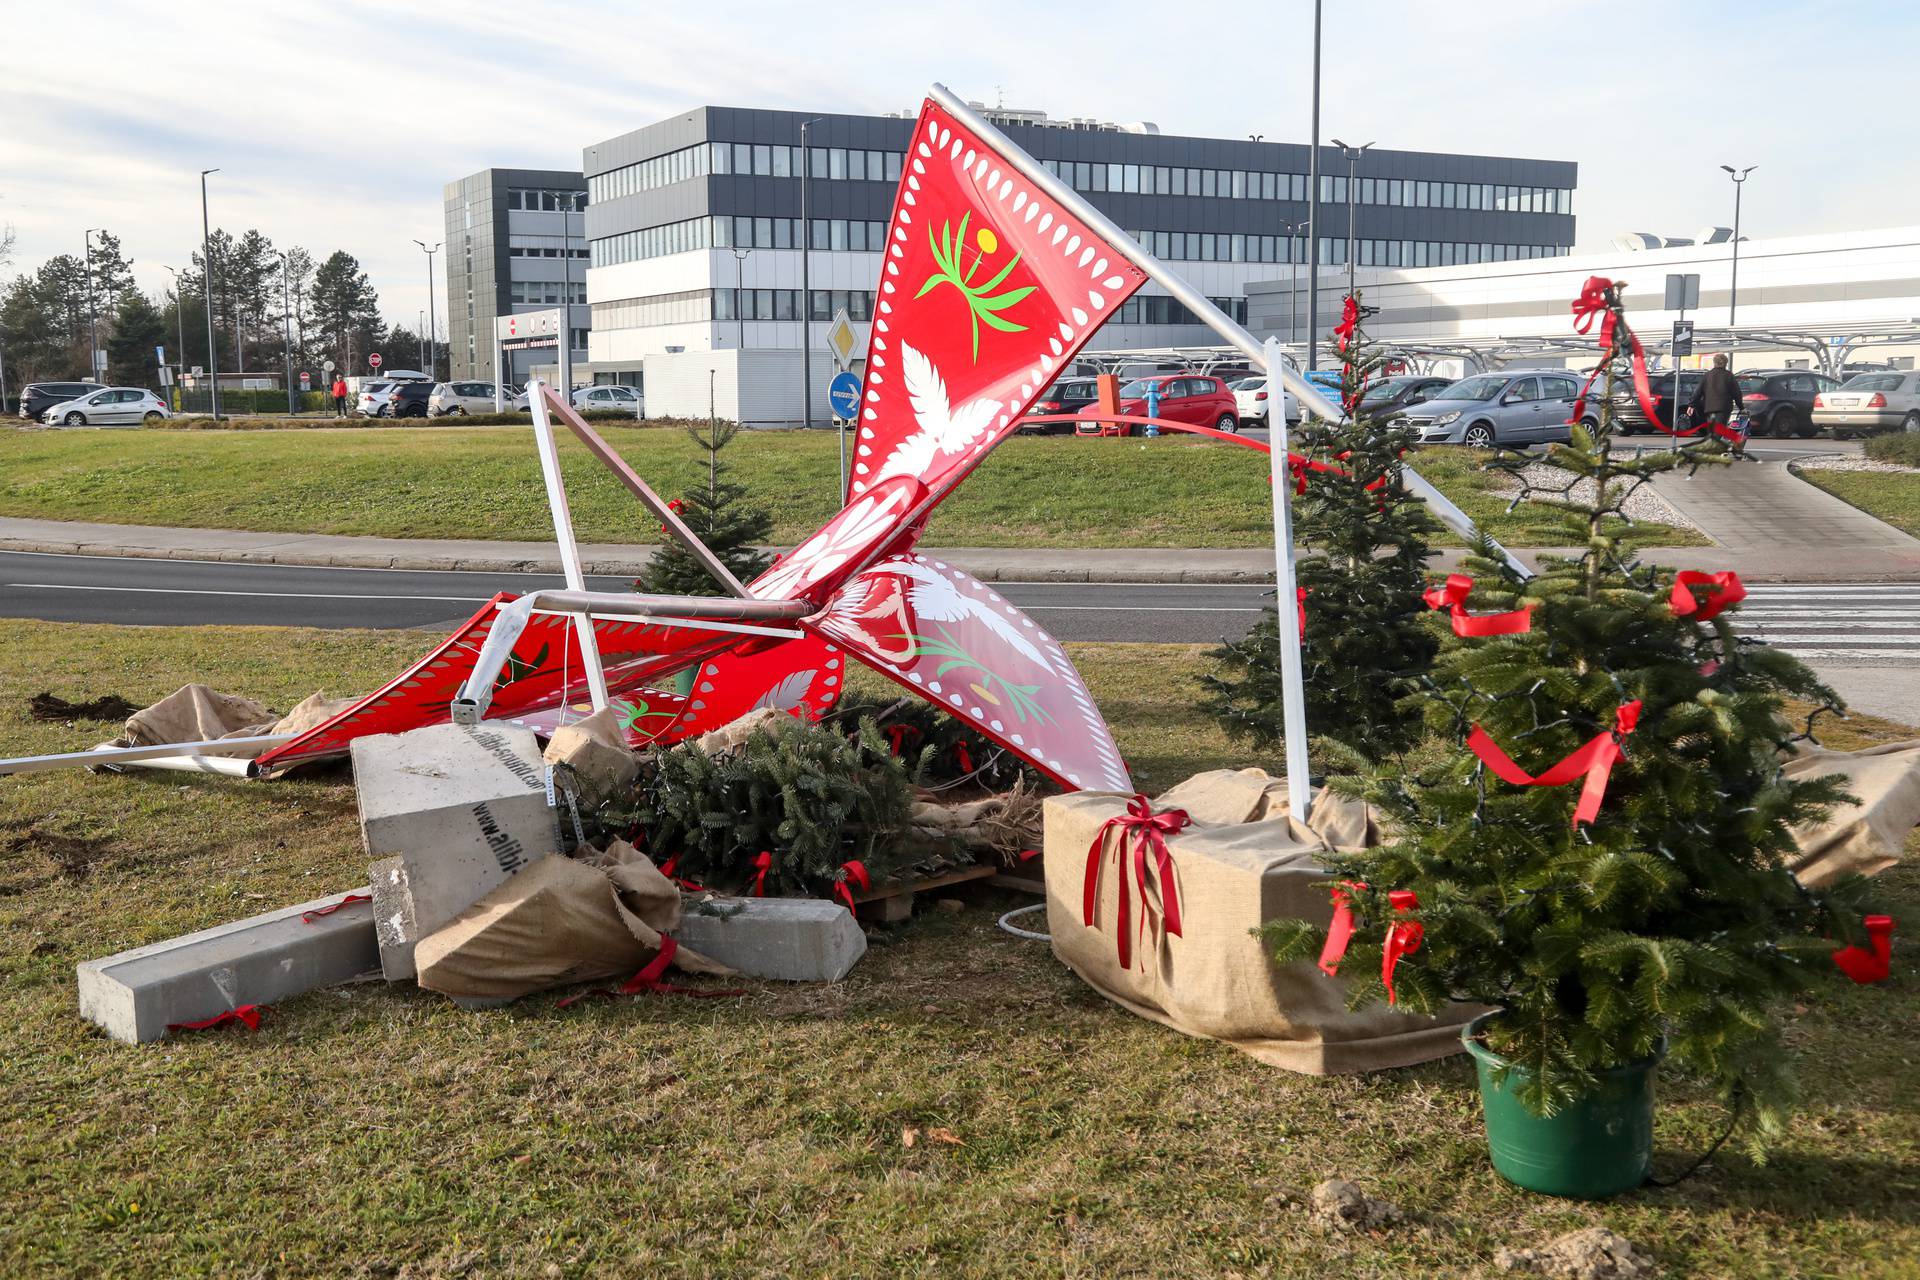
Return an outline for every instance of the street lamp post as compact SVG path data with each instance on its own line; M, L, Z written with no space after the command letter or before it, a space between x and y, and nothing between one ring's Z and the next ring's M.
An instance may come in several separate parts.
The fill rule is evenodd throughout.
M178 270L167 265L166 269L174 276L174 298L176 306L176 313L178 342L175 364L176 370L183 370L185 357L184 333L184 297Z
M1309 280L1309 328L1305 368L1310 373L1317 369L1318 300L1317 241L1317 220L1319 200L1320 105L1322 0L1315 0L1313 27L1313 59L1308 194L1309 202L1307 260L1311 272Z
M212 263L206 180L208 174L221 171L218 167L200 172L203 213L203 281L206 305L206 323L208 343L208 371L211 381L211 407L213 417L218 421L221 417L219 404L217 348L213 315L213 302Z
M1351 146L1336 138L1333 143L1339 147L1348 165L1348 235L1347 239L1348 297L1353 295L1355 287L1356 255L1356 224L1355 219L1357 184L1356 170L1358 159L1375 144L1371 142L1357 146Z
M1728 173L1734 184L1736 191L1734 223L1732 237L1732 263L1729 306L1729 328L1734 327L1737 304L1738 256L1740 237L1741 194L1745 179L1758 166L1749 166L1739 170L1723 164L1721 168Z
M813 425L813 403L811 397L811 305L810 272L811 225L809 212L811 171L809 127L820 122L825 118L819 117L801 122L800 127L802 162L800 210L802 250L802 286L799 310L802 331L803 427L810 429Z
M1298 265L1292 248L1294 237L1311 226L1308 222L1282 224L1285 233L1289 266L1289 334L1288 341L1290 347L1297 345L1298 340L1297 325L1297 285Z
M745 259L752 253L751 247L730 246L730 250L736 262L736 278L734 306L738 328L737 348L744 351L744 314L741 304L741 296L743 292L743 268ZM737 365L736 370L736 382L740 371Z
M444 242L438 242L430 249L422 241L415 239L415 243L426 253L428 292L428 331L425 348L427 367L425 371L430 381L437 377L434 365L433 332L437 325L434 288L433 258ZM567 277L566 290L569 300L568 305L562 310L568 321L561 327L570 330L571 264L566 263ZM570 342L570 332L561 334L561 342ZM564 394L571 394L571 387L565 389Z
M86 229L85 234L85 253L83 261L83 268L89 316L90 344L90 360L89 379L98 379L101 373L97 335L97 310L91 283L91 236L96 229Z

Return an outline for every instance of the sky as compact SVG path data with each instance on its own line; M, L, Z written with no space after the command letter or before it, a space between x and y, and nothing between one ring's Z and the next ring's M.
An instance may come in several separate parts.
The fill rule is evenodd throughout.
M723 4L272 0L268 3L3 0L9 52L0 145L0 219L17 237L6 278L62 252L79 254L91 226L118 234L141 286L158 294L200 242L199 170L207 167L213 224L325 253L343 247L368 269L389 320L412 327L427 301L426 260L413 240L442 240L442 184L488 167L577 168L584 145L708 104L867 113L911 109L935 80L974 100L1122 122L1153 120L1164 133L1306 142L1311 134L1312 0L1283 0L1201 11L1123 0L1100 4L838 0L802 5L733 0ZM1920 5L1894 0L1664 0L1324 0L1322 135L1393 148L1578 161L1577 249L1603 249L1628 229L1682 236L1731 219L1732 186L1718 165L1759 166L1746 186L1741 232L1757 238L1920 222L1920 166L1908 154L1913 49L1920 48Z

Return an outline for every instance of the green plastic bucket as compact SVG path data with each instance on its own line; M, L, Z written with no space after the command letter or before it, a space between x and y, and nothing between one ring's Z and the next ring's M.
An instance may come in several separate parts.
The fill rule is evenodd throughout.
M1598 1073L1597 1085L1590 1093L1550 1116L1537 1116L1524 1107L1516 1094L1529 1072L1513 1066L1503 1081L1496 1082L1495 1070L1507 1062L1480 1042L1479 1035L1493 1013L1471 1021L1462 1031L1463 1043L1476 1062L1490 1154L1496 1171L1507 1180L1530 1191L1571 1198L1600 1199L1642 1186L1651 1170L1657 1056Z

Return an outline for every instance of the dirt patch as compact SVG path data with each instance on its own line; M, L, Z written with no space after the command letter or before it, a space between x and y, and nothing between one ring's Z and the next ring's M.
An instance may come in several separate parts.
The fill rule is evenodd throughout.
M1560 1236L1540 1249L1501 1249L1494 1261L1501 1270L1535 1274L1567 1280L1647 1280L1659 1273L1655 1263L1631 1242L1604 1227L1589 1227Z
M32 697L29 706L32 719L44 722L68 722L76 720L90 720L112 722L123 721L141 709L140 705L111 694L83 702L70 702L48 692L42 692Z
M44 857L63 879L76 880L85 878L97 863L105 861L110 849L105 842L76 837L30 825L25 830L12 833L0 831L0 857L10 857L16 854L31 851Z

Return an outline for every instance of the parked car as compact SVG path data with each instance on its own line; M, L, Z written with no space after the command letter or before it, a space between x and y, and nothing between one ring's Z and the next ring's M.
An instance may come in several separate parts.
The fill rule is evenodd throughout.
M393 391L398 384L388 379L362 380L356 401L356 410L360 415L368 417L380 417L387 416Z
M1815 394L1811 418L1814 427L1828 429L1834 437L1896 427L1907 432L1920 432L1920 371L1888 371L1856 374L1835 390L1824 390Z
M1776 370L1772 371L1741 371L1737 376L1750 433L1754 437L1811 437L1815 431L1812 415L1816 396L1838 389L1839 383L1825 375L1805 370Z
M1415 405L1426 403L1440 391L1453 384L1455 380L1444 376L1430 375L1394 375L1371 382L1360 398L1361 410L1378 414L1401 412Z
M1264 428L1269 425L1270 394L1266 375L1251 375L1236 380L1228 384L1235 398L1237 415L1243 423ZM1285 420L1289 423L1298 422L1300 417L1299 405L1293 395L1282 388L1280 394Z
M28 421L40 421L47 410L57 405L81 398L101 389L101 385L95 381L29 383L22 388L19 403L19 417Z
M1459 443L1480 448L1569 441L1568 421L1582 381L1566 370L1517 370L1474 375L1432 392L1432 397L1405 415L1405 422L1419 432L1422 443ZM1597 426L1597 411L1589 407L1581 421Z
M1128 416L1148 416L1150 391L1157 402L1157 416L1165 420L1207 426L1226 431L1238 431L1239 420L1233 395L1219 378L1183 374L1154 376L1131 381L1119 388L1119 412ZM1078 412L1077 435L1141 434L1144 429L1135 424L1122 424L1118 429L1097 420L1099 409L1091 405Z
M423 418L429 416L429 402L435 389L434 384L422 381L405 381L395 383L390 390L386 408L386 415L396 419L415 417Z
M571 396L572 407L583 412L592 411L609 411L629 413L636 417L644 416L644 401L641 393L630 387L619 385L599 385L576 389Z
M432 416L480 414L495 412L494 384L490 382L462 382L443 382L434 387L428 399L428 414ZM502 388L501 403L505 411L523 410L529 406L524 393L508 384Z
M1673 415L1674 371L1667 371L1649 373L1649 388L1652 394L1653 406L1661 423L1671 429L1675 426ZM1687 410L1696 397L1705 374L1704 370L1681 370L1679 376L1679 402L1681 413L1679 429L1684 430L1690 425L1686 419ZM1596 395L1600 389L1596 382Z
M161 421L171 416L168 406L153 392L138 388L106 388L50 406L42 413L42 421L50 425L81 426L122 425Z
M1058 379L1033 405L1031 412L1040 415L1074 414L1097 399L1097 378L1076 376ZM1031 423L1024 421L1016 429L1021 432L1039 434L1072 433L1075 424L1057 422Z

